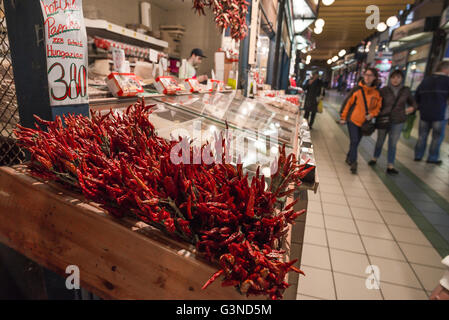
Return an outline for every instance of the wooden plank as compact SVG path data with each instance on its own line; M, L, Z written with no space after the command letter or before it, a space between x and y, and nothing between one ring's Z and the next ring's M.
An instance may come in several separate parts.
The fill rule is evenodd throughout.
M105 299L180 299L184 300L199 299L245 299L234 288L221 288L219 280L206 290L200 289L217 268L196 257L187 246L165 237L157 231L141 223L137 223L131 219L119 220L109 215L104 211L84 201L80 197L54 185L41 182L31 177L22 167L12 168L0 167L0 241L38 263L64 276L67 265L77 265L80 269L80 278L82 287Z

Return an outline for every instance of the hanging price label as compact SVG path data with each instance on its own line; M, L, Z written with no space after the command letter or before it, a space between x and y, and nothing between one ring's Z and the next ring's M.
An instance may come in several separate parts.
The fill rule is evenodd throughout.
M151 49L149 50L150 56L150 61L154 63L158 63L158 51Z
M82 9L82 0L40 0L41 7L44 19L44 24L46 44L47 61L50 103L51 106L57 106L79 104L88 104L88 80L87 71L88 57L87 38Z

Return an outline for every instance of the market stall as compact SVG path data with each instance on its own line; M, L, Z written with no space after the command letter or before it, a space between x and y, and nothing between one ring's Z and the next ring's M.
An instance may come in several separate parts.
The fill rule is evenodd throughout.
M153 122L160 135L167 139L181 132L191 137L199 138L204 142L218 132L224 131L227 127L233 131L232 139L236 146L236 151L233 161L237 161L240 154L245 169L250 177L254 176L258 166L266 176L270 176L270 164L276 159L278 146L287 145L287 153L295 153L301 165L308 161L313 167L315 164L312 143L307 123L299 114L299 109L293 98L277 93L267 92L254 99L246 98L234 91L225 93L221 92L191 95L169 96L156 97L144 100L147 105L155 105L155 110L151 116ZM306 214L299 217L293 227L288 242L284 244L290 258L301 260L302 246L305 228ZM316 192L319 185L318 177L315 170L308 175L289 201L298 200L294 210L307 209L308 197L308 192ZM295 299L297 290L298 276L290 273L289 280L291 287L286 290L285 299ZM106 113L111 106L104 105L92 108ZM248 145L254 145L254 149L244 147L236 141L246 141ZM123 110L122 106L117 104L114 110ZM195 129L199 130L199 136L195 136ZM195 128L195 122L200 126Z
M170 77L166 88L162 80L166 77L166 57L154 50L165 47L165 43L104 21L82 20L81 5L72 8L81 26L86 24L87 32L82 27L74 33L79 40L60 38L67 46L65 53L81 61L71 64L61 58L58 43L47 33L34 50L39 56L35 63L41 67L28 97L29 80L26 76L32 52L20 51L24 44L17 31L24 27L28 33L32 24L20 25L24 8L30 12L38 10L39 4L29 2L16 7L10 4L10 26L14 33L12 42L22 126L15 133L21 146L28 151L30 161L26 165L0 169L0 241L45 268L65 277L68 265L79 268L81 287L105 299L245 299L247 293L257 297L296 299L300 262L304 232L308 191L317 191L318 183L310 134L299 113L299 100L279 92L261 92L253 99L245 98L240 91L226 90L222 83L213 79L197 90ZM189 154L210 144L227 130L233 133L225 139L234 148L228 163L211 165L200 159L201 169L192 175L193 166L181 166L167 160L174 148L185 137L198 145L187 146ZM135 71L140 62L153 63L157 60L159 65L156 79L139 79L134 72L123 72L122 68ZM98 71L103 67L110 75L88 81L88 60L97 61L96 53L101 55ZM56 16L63 21L70 19L64 10L42 3L44 17ZM189 175L193 183L180 186L180 178ZM235 258L244 253L247 259L234 264ZM221 276L225 288L220 288L219 281L209 285ZM147 150L134 144L144 140ZM45 50L46 41L54 46L51 51ZM30 129L36 120L42 129ZM63 79L67 72L72 79L68 83ZM139 46L146 43L152 48L144 50ZM54 70L62 71L59 79ZM123 58L138 58L130 62Z
M160 298L199 299L235 299L244 296L237 296L233 290L214 289L205 293L199 289L211 273L212 267L204 260L195 258L194 248L170 239L145 223L130 219L118 220L110 216L96 204L85 200L81 195L72 192L58 185L33 178L25 167L1 168L2 181L1 185L2 195L0 203L2 215L1 239L4 243L49 269L63 274L67 265L77 264L84 276L81 285L102 298L143 298L147 299ZM156 109L150 117L160 136L169 139L173 130L193 128L193 123L199 121L201 125L201 133L208 132L213 128L218 131L226 129L225 124L222 120L199 116L194 112L175 107L171 104L147 99L146 104L151 105L156 104ZM303 215L288 236L288 240L283 245L290 260L301 256L301 245L304 232L305 215ZM301 198L295 206L295 210L307 209L307 189L316 190L317 182L313 181L310 185L303 186L295 192L293 198ZM261 126L236 130L235 140L243 135L246 140L257 145L259 141L255 129L265 128ZM257 148L259 164L269 166L269 154L282 143L282 137L273 148ZM293 148L287 147L287 152L301 152L298 139L301 128L298 115L295 120L292 144ZM291 275L288 282L292 285L285 293L285 299L294 299L297 291L297 276ZM250 158L244 158L245 171L249 172L250 176L255 174L256 166ZM237 105L244 102L253 103L265 112L263 104L254 100L240 98L239 102L232 100ZM253 126L258 122L249 118L245 123ZM288 123L281 123L279 129L290 128ZM21 222L21 231L15 228L18 218ZM123 108L116 104L115 112L123 112ZM185 95L168 99L185 99ZM104 107L96 109L105 112L108 108ZM12 218L7 212L17 212ZM35 201L22 201L27 197ZM147 272L150 265L154 271ZM126 263L134 259L136 263ZM205 277L196 277L198 273ZM87 234L81 230L89 230ZM132 259L132 255L140 257ZM207 139L207 134L201 138ZM152 262L153 257L159 257ZM257 114L263 111L257 110Z
M410 87L414 93L423 79L425 74L429 73L428 67L431 55L431 46L434 36L434 32L438 27L439 17L427 17L402 26L393 31L392 37L389 46L394 52L392 67L402 69L405 74L405 85Z

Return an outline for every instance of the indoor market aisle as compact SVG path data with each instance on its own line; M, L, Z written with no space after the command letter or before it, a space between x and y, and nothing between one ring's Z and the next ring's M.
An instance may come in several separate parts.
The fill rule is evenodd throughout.
M376 168L371 168L367 164L374 147L374 138L364 139L359 152L359 175L352 175L344 161L349 143L346 129L335 122L340 99L332 93L327 99L325 112L317 116L317 121L312 132L317 161L320 186L317 194L310 194L301 266L306 275L300 277L298 299L427 299L446 269L441 264L442 257L449 254L449 193L447 159L448 144L444 145L444 165L438 168L408 160L413 153L409 142L401 142L398 151L398 168L401 172L396 178L385 175L385 151ZM380 284L379 290L366 288L370 274L366 272L370 265L378 267ZM420 179L425 177L425 183Z

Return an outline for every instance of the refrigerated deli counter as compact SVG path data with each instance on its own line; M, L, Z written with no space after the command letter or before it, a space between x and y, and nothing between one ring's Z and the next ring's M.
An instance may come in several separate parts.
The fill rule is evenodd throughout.
M103 299L246 299L233 288L221 288L218 281L205 290L200 289L215 271L216 267L195 254L195 249L192 245L176 241L144 223L131 218L115 219L96 204L85 200L82 195L63 188L55 183L38 180L30 175L25 165L11 168L0 168L0 241L44 267L64 276L68 265L76 265L80 268L82 288ZM287 154L294 152L302 165L315 166L313 146L307 124L300 114L299 107L280 98L257 97L252 99L243 97L238 91L168 96L155 95L144 97L145 105L154 105L150 118L159 136L169 139L187 136L202 143L209 141L227 129L234 147L233 162L240 160L251 178L259 166L264 176L269 176L271 163L275 160L280 146L286 145ZM287 235L283 245L286 260L299 259L298 267L300 267L305 225L307 214L302 214ZM316 169L309 173L304 182L286 202L290 203L299 198L294 208L296 212L307 208L307 192L316 192L319 184ZM136 98L123 99L106 98L91 100L90 110L106 113L112 109L116 112L123 112L127 106L136 102ZM284 292L284 299L296 299L299 274L289 272L287 281L291 286Z

